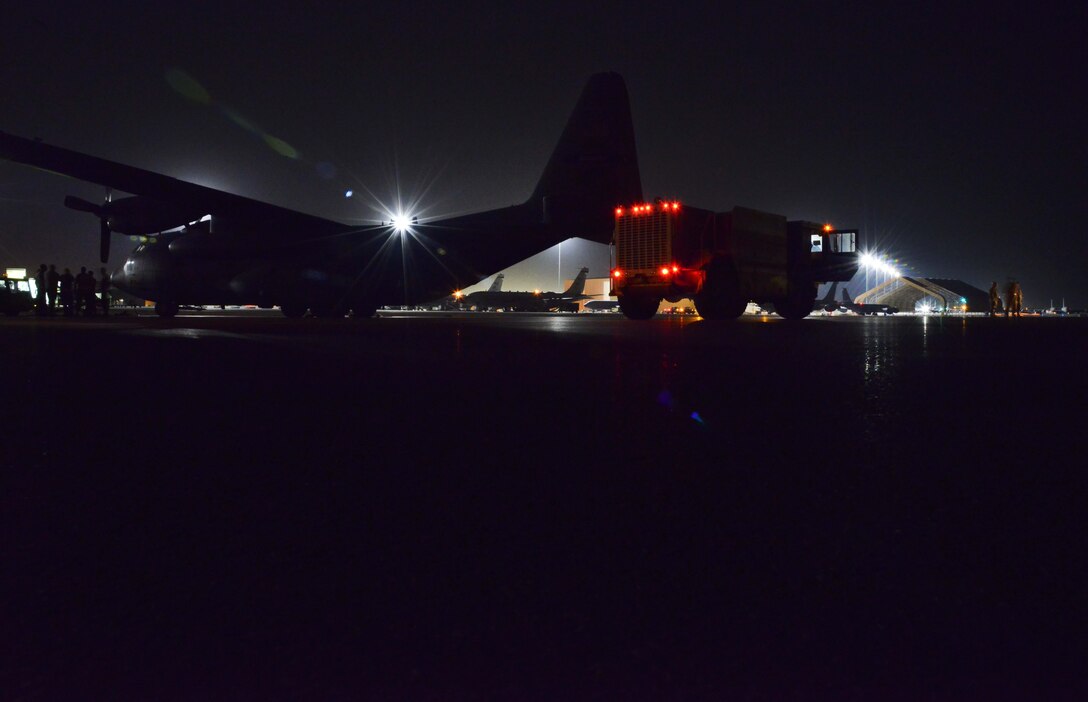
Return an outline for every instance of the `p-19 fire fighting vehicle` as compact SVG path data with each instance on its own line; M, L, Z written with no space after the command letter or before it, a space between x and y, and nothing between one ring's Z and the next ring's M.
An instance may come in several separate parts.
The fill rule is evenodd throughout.
M857 230L836 230L830 226L804 221L787 221L785 217L741 207L720 213L684 206L680 202L659 200L616 208L613 242L614 266L611 272L611 288L624 314L631 319L650 319L657 311L662 299L675 302L688 297L693 300L700 315L709 320L736 318L743 313L749 300L769 308L788 319L801 319L813 311L818 282L851 280L860 265L856 248Z

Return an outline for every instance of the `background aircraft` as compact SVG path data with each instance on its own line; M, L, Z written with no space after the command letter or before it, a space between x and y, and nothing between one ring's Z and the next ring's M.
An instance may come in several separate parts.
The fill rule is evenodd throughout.
M834 312L842 310L841 304L835 299L837 289L838 281L833 281L827 293L824 297L817 300L815 304L815 309L827 312Z
M546 311L550 310L567 311L577 311L576 302L591 297L583 294L589 268L583 267L567 289L563 292L530 292L489 290L471 293L462 299L462 307L480 310L491 309L503 309L509 311Z
M862 315L873 315L882 314L886 315L898 313L899 309L890 305L876 304L861 304L853 302L850 298L848 293L848 289L844 287L842 294L842 300L841 307L846 310Z
M130 254L121 269L112 274L113 285L127 293L154 301L162 316L174 316L180 304L280 306L286 316L301 316L308 309L317 316L341 316L350 310L357 316L370 316L379 305L415 304L442 297L574 235L606 244L611 239L613 205L642 199L642 192L626 85L618 74L604 73L591 76L532 195L519 205L440 220L414 222L407 213L393 213L392 222L355 227L136 168L0 132L0 157L134 194L96 204L68 197L65 204L98 217L103 262L108 256L111 232L151 237Z

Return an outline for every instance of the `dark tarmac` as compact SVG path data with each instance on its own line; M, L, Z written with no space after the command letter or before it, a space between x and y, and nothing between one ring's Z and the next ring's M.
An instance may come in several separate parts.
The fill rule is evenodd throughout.
M257 315L156 318L0 320L3 357L1 686L3 699L935 699L1084 699L1086 684L1085 445L1088 319L817 318L798 323L758 317L720 325L684 318L640 323L599 315L293 320Z

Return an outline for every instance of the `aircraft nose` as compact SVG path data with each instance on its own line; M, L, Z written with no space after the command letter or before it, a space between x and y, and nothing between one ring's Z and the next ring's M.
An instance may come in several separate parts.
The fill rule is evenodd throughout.
M123 290L127 288L128 282L128 278L123 266L115 270L110 275L110 281L112 286Z

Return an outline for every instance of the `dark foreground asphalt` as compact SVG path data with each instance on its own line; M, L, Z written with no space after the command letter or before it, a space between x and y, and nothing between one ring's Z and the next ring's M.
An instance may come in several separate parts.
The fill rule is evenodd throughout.
M842 319L730 322L498 316L459 319L299 320L240 318L0 321L2 356L0 695L5 699L1083 699L1086 685L1085 466L1088 319Z

